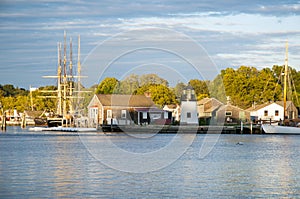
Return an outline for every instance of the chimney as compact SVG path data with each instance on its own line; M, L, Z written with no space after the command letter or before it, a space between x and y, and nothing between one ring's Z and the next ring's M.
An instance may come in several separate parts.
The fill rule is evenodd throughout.
M149 91L145 92L144 94L147 98L151 98L151 92L147 92Z

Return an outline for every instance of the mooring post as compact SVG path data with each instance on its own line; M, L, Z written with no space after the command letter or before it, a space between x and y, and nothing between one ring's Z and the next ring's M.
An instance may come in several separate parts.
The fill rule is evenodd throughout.
M22 113L21 127L22 128L26 128L26 121L25 110L23 114Z
M2 116L2 124L1 129L4 131L6 131L6 112L4 112Z
M243 121L241 119L241 134L243 134Z

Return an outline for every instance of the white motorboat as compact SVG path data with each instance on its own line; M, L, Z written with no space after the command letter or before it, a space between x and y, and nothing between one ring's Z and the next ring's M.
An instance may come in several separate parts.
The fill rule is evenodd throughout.
M262 127L265 133L272 134L300 134L300 127L284 126L275 125L267 124L263 124Z

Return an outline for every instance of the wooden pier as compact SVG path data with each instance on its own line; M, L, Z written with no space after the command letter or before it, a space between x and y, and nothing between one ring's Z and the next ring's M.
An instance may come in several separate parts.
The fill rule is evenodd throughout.
M187 126L182 126L164 125L166 126L158 125L149 125L143 126L133 125L135 126L129 125L123 125L125 126L119 125L105 125L101 126L103 132L119 132L142 133L168 133L172 134L177 133L186 133L209 134L220 134L218 133L225 134L260 134L262 133L261 129L259 125L255 125L231 126L191 126L185 125Z

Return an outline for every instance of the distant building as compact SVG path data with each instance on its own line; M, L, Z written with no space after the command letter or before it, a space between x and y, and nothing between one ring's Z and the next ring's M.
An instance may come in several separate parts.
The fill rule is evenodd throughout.
M250 113L251 119L254 120L270 120L277 121L284 120L284 112L283 101L280 101L276 102L272 102L253 106L247 109ZM289 101L287 101L287 113L286 111L287 118L285 119L294 119L298 117L298 111L293 102Z
M225 121L223 122L228 123L238 123L241 121L250 121L250 112L239 107L233 105L229 103L225 104L227 105L223 105L219 107L216 113L216 116L220 118L222 118L223 117Z
M88 114L89 118L93 121L94 125L113 124L121 125L142 124L170 123L171 113L158 108L151 99L151 98L144 95L117 95L115 94L111 95L99 94L95 94L88 106Z
M183 91L183 93L181 97L181 105L180 124L183 125L198 125L197 105L197 101L196 99L195 92L191 86L189 84Z
M223 103L218 100L214 98L203 98L197 102L197 109L198 115L200 122L200 124L209 124L211 119L211 118L216 116L216 111L217 111L219 107L223 105Z
M180 120L180 107L177 103L176 105L172 104L174 105L166 105L163 107L163 111L164 110L172 113L172 121L175 122L179 122Z

